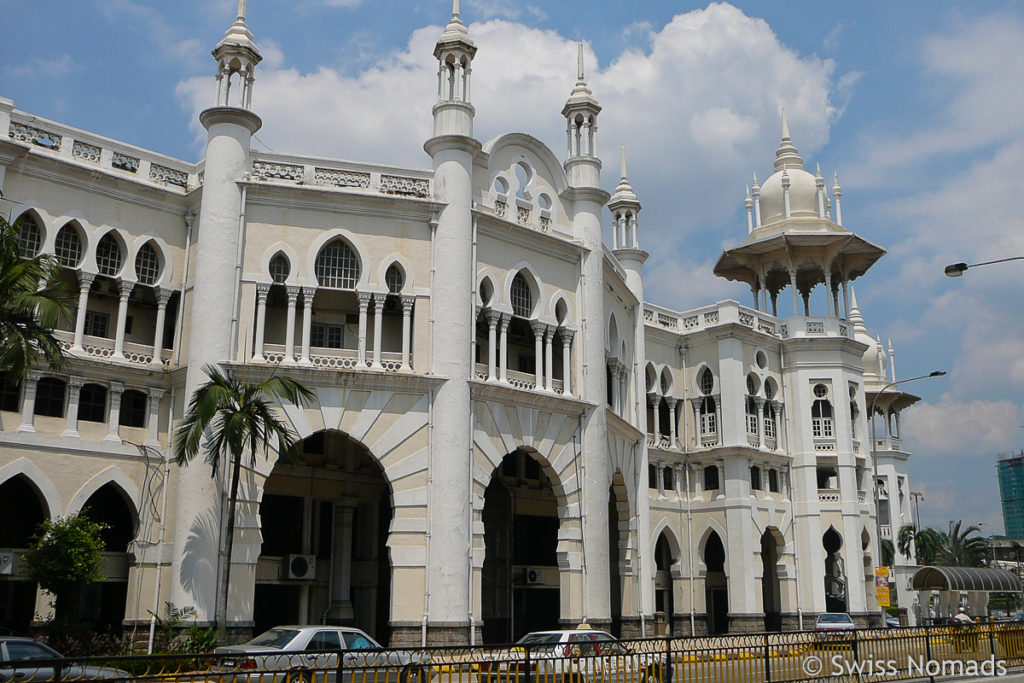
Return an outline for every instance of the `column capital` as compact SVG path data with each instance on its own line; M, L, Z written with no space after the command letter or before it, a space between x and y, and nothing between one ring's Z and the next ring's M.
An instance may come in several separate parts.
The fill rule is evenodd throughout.
M26 373L25 378L26 382L37 383L44 375L38 371L32 370Z
M89 288L97 276L96 273L89 272L82 270L76 271L80 288Z
M403 311L403 313L411 313L413 309L416 299L415 295L409 294L401 294L401 300Z
M167 391L161 388L149 387L147 391L149 398L155 401L159 401L163 397L166 392Z
M768 402L766 398L760 397L754 397L755 403L758 409L762 410L766 402Z
M555 335L556 330L555 326L549 325L545 325L544 335L546 343L551 343Z
M130 295L136 284L135 282L119 278L118 283L119 294L122 299L127 299Z
M679 400L675 397L669 396L664 396L665 400L670 408L674 408L678 404Z
M294 305L302 289L300 285L286 285L286 291L289 305Z
M536 337L542 337L547 327L547 325L541 321L535 319L529 321L531 329Z
M312 307L313 302L314 298L317 288L314 286L302 286L302 292L304 304L304 307L308 309Z
M387 292L373 292L372 295L375 307L378 307L385 302L390 293Z
M86 382L84 378L80 377L72 376L74 377L69 377L68 382L69 387L75 389L80 389Z
M499 312L492 309L485 309L484 314L485 319L490 327L496 327L501 320L503 314Z
M558 328L560 338L563 343L572 343L575 333L574 329L562 326L564 327Z
M256 288L257 294L265 299L268 295L273 283L268 283L260 282L256 284Z
M373 297L373 293L365 291L357 291L356 293L359 306L361 312L366 310L368 307L370 302Z
M158 307L166 307L170 298L174 292L172 289L160 286L154 287L154 291L157 301Z
M111 381L109 385L109 392L119 394L125 390L125 386L123 383L115 381Z
M500 323L500 328L503 332L507 330L510 324L512 317L509 313L501 313Z

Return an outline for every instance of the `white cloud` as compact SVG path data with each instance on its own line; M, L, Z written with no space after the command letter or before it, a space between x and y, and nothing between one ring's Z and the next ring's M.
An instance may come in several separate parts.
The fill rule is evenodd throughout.
M76 63L68 53L53 59L34 57L16 66L8 66L3 69L8 78L40 78L45 79L60 78L81 70L81 66Z
M997 453L1011 449L1021 438L1021 425L1024 420L1024 413L1019 405L1007 400L993 401L979 400L959 401L946 394L938 402L917 404L908 409L903 416L903 431L906 442L912 446L915 452L929 454L921 458L932 460L939 457L966 458L978 456L992 458ZM994 478L994 473L990 471L985 474Z

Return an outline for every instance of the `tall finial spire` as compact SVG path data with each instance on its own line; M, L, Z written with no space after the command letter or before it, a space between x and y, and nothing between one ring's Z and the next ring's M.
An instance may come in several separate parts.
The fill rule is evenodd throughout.
M244 22L246 18L246 0L239 0L238 5L237 15L237 19Z
M622 144L621 151L621 179L627 179L626 147Z
M798 149L793 145L789 129L788 121L784 107L781 111L781 140L780 145L776 152L776 159L774 165L776 172L787 165L794 168L803 169L803 160L799 155Z
M460 20L460 0L453 0L452 7L452 20Z
M781 110L781 140L786 141L791 140L791 137L784 107Z
M585 85L584 56L584 45L581 41L578 45L578 78L577 85Z

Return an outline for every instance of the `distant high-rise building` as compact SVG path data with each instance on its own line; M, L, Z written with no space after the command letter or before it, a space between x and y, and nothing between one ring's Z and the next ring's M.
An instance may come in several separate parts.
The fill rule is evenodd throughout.
M1010 538L1024 538L1024 450L1016 454L1011 453L998 461L997 467L1005 535Z

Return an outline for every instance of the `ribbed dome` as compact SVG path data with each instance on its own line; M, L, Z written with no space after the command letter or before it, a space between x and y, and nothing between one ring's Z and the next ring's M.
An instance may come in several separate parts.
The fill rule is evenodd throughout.
M785 217L785 207L782 177L785 172L790 182L790 198L791 216L796 217L818 217L817 187L815 176L803 169L802 163L796 167L787 167L772 174L761 186L761 206L762 224L772 223Z

